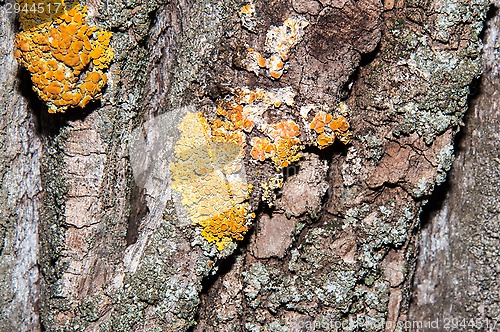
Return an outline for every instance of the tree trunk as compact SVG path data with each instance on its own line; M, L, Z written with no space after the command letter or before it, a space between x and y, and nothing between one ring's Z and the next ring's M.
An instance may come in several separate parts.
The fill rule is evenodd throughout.
M436 186L444 182L453 159L454 139L467 107L470 83L480 75L481 30L488 4L484 1L431 0L425 3L365 0L357 1L310 0L237 2L231 0L171 1L88 1L90 22L113 32L114 60L108 72L108 84L101 100L84 108L51 115L29 90L29 76L16 66L12 55L14 34L13 17L2 12L2 108L2 190L2 217L1 286L4 293L0 326L5 331L34 331L42 327L47 331L280 331L297 330L400 331L407 320L419 238L419 214ZM253 118L255 127L229 131L243 140L240 163L236 172L224 170L227 180L237 174L254 187L248 201L235 204L255 212L242 242L223 238L210 239L193 216L200 208L186 203L195 196L209 209L226 203L225 192L209 192L212 181L193 186L213 174L196 164L195 170L184 167L208 148L207 157L219 159L216 141L204 142L203 123L215 128L216 118L229 126L237 126L223 117L224 107L238 98L244 87L273 97L275 102ZM338 142L324 149L314 123L324 113L347 119L353 135L346 147ZM272 142L273 157L254 158L258 140ZM349 139L349 131L337 128L332 131L345 144ZM198 178L179 183L177 176L185 171ZM201 112L200 124L187 122L192 111ZM272 134L286 127L292 134ZM280 151L278 141L292 145ZM239 216L232 214L228 222L234 224ZM34 124L40 117L40 131Z
M425 214L420 250L414 284L413 302L410 315L414 321L427 322L440 322L443 328L447 323L450 328L463 331L496 331L500 325L496 325L500 314L500 288L498 284L500 277L499 239L500 186L499 182L498 135L500 125L498 113L499 93L499 62L497 50L499 45L500 17L497 12L498 2L491 6L487 23L485 27L483 52L484 62L483 74L475 94L471 96L471 104L465 120L466 124L458 139L456 157L446 185L438 190Z

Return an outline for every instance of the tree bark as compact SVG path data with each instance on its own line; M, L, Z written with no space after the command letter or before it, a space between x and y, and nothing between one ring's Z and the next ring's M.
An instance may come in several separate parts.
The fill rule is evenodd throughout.
M25 84L17 74L17 66L13 56L14 26L14 16L8 15L0 11L0 82L0 152L0 290L1 295L0 302L0 331L36 331L40 328L39 313L40 279L37 260L38 254L38 228L40 217L40 199L41 193L40 174L41 142L36 113L30 110L34 106L23 92Z
M497 324L500 313L499 262L499 214L500 208L498 144L498 134L500 127L498 112L499 92L499 61L497 50L499 45L500 17L498 13L498 2L490 6L489 18L485 27L483 55L484 59L483 73L476 92L471 98L470 109L466 115L465 126L460 134L456 149L456 157L446 185L437 191L425 215L417 267L415 275L413 301L411 313L412 320L421 322L440 321L442 327L447 323L451 329L466 331L493 331L499 329Z
M37 102L27 103L15 88L17 71L12 54L13 27L9 16L3 16L6 29L1 63L6 73L1 76L13 97L2 110L2 123L14 122L13 142L17 143L10 161L2 164L2 221L3 239L1 285L10 295L1 307L5 314L0 326L8 330L37 330L39 300L41 323L46 331L249 331L326 330L401 331L408 317L412 277L417 256L419 213L436 186L444 182L453 158L453 142L467 107L470 83L480 75L480 34L487 7L486 1L431 0L424 3L367 0L357 1L255 1L255 20L242 21L242 3L234 1L87 1L92 23L113 31L114 61L108 74L108 85L101 101L86 108L53 115ZM261 202L265 180L276 175L272 163L251 161L248 143L244 162L247 180L255 188L249 201L256 216L244 240L220 252L202 238L199 229L186 219L170 184L168 156L177 112L185 107L203 112L209 120L216 117L215 106L238 87L274 91L279 88L296 91L294 105L282 105L262 114L266 121L294 120L307 132L298 110L312 104L332 109L345 104L354 136L346 148L339 143L323 150L311 145L304 150L302 159L284 170L284 184L272 207ZM309 23L302 38L291 49L282 77L272 79L260 69L260 76L246 69L245 58L248 47L264 51L267 31L298 15ZM19 199L9 203L10 176L22 184ZM11 309L24 302L32 304L16 314ZM36 108L40 107L40 131L35 131ZM41 280L41 297L37 292L37 258ZM259 133L254 129L247 141ZM16 267L11 260L24 261Z

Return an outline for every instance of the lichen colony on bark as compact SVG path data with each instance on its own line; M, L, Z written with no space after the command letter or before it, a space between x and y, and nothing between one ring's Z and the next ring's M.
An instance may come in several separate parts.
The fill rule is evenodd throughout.
M453 159L453 141L466 109L470 83L480 74L480 33L487 5L485 1L434 0L425 3L364 0L356 1L303 0L238 2L229 0L180 2L136 1L87 1L90 23L114 33L111 43L115 56L107 74L107 86L99 103L92 104L85 110L52 115L41 112L42 141L41 172L40 269L43 281L40 303L42 324L49 331L218 331L278 331L315 325L316 329L331 330L340 324L353 332L363 320L363 331L394 330L398 322L407 320L410 284L415 262L420 210L437 184L443 182ZM172 183L183 176L184 164L199 157L188 138L176 146L171 133L188 134L176 112L187 110L207 125L210 163L197 163L190 175L207 176L221 137L234 143L229 154L240 163L224 162L224 170L213 170L221 180L244 170L244 191L229 191L238 204L216 218L191 220L216 206L193 194L185 183ZM207 205L204 210L181 204L193 197ZM251 211L257 215L252 224L246 221ZM169 164L172 150L178 164ZM269 97L267 101L256 97L261 92ZM229 224L236 232L226 231Z

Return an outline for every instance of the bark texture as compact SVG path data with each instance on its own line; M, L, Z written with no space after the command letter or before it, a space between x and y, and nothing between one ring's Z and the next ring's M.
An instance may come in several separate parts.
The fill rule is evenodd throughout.
M248 248L239 255L230 269L216 280L202 300L197 331L219 329L261 331L300 328L323 330L335 329L373 331L403 329L402 325L407 319L411 278L416 256L417 231L420 209L436 185L443 182L453 160L453 139L467 106L468 85L479 73L479 61L481 21L485 13L485 3L468 3L464 6L455 2L399 3L385 2L383 11L376 3L362 2L322 3L326 7L317 14L317 26L311 28L305 55L300 57L324 62L303 73L297 81L319 92L323 80L338 93L349 84L349 75L354 81L352 91L345 91L347 102L352 108L352 121L356 136L348 150L343 155L327 156L329 193L321 206L313 206L297 211L304 193L316 192L322 177L321 168L308 166L314 158L306 158L300 165L301 169L285 189L270 218L265 215L258 219L255 232L250 236ZM266 242L259 238L271 236L268 230L282 218L281 212L296 224L287 254L283 259L281 249L263 257ZM344 24L351 26L363 26L354 38L338 26ZM370 48L364 39L368 34L371 42L380 34L379 46ZM308 91L302 98L324 98ZM374 52L364 58L363 66L359 68L362 52ZM316 181L307 180L307 173L315 172ZM371 19L378 16L379 24L366 22ZM356 13L365 10L361 23ZM287 198L288 193L301 197L294 200ZM275 238L273 246L284 241ZM281 237L286 237L287 231L281 231Z
M38 265L38 229L41 191L40 174L41 139L37 123L35 113L39 112L26 96L26 86L17 74L17 65L13 56L12 47L14 39L15 16L0 10L0 163L0 295L0 331L37 331L39 327L39 303L40 289Z
M499 254L500 210L500 182L498 148L500 125L498 106L500 102L499 85L499 48L500 19L497 2L491 6L484 34L484 69L476 94L472 95L470 110L465 118L466 125L462 130L457 148L457 157L453 164L447 184L432 198L434 202L427 214L428 218L423 226L421 247L414 281L415 289L411 311L412 320L426 322L439 320L442 327L446 322L453 330L470 331L493 331L498 329L498 321L500 313L500 258Z
M39 264L43 282L40 303L41 321L46 331L251 331L330 330L401 331L397 323L407 320L411 281L417 251L419 212L436 185L444 181L453 159L453 140L467 108L469 85L480 74L480 33L487 6L485 1L432 0L428 2L359 0L325 1L255 1L256 24L249 29L242 28L239 1L87 1L93 23L113 31L114 58L104 99L89 108L56 115L41 113L41 133L32 130L33 110L20 109L17 124L36 137L27 140L35 148L17 155L29 160L14 170L33 183L13 206L31 203L30 232L36 235L39 226ZM270 111L264 115L268 120L299 119L297 109L313 103L333 107L343 100L348 105L354 137L347 149L337 145L325 150L306 148L302 161L284 170L285 183L273 208L260 203L262 179L275 173L270 163L250 163L247 150L248 181L256 188L250 201L258 216L244 241L220 253L200 237L200 232L179 214L167 179L168 163L165 157L170 143L160 129L172 125L170 119L178 108L190 106L213 117L215 103L226 96L229 89L243 86L268 89L291 88L296 92L295 105L280 113ZM309 22L302 40L291 52L285 74L278 80L244 70L244 54L248 47L264 49L267 30L298 14ZM3 237L10 240L17 224L28 227L9 213ZM6 44L7 62L11 76L16 75L10 48ZM148 153L130 152L137 140ZM44 190L40 207L35 206L39 185ZM2 111L2 121L18 113ZM8 320L18 325L21 320L7 313ZM36 315L23 314L23 319L36 321ZM36 165L41 165L40 183L37 179ZM2 278L2 288L14 283ZM15 252L23 259L36 256ZM4 84L15 86L14 78ZM1 278L16 276L7 272Z

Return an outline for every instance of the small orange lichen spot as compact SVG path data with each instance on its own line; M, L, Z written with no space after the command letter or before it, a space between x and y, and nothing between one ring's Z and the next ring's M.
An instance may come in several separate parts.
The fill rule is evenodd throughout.
M16 35L14 55L23 66L27 68L32 77L33 89L48 106L50 113L63 112L70 107L83 107L89 102L100 98L107 80L104 72L109 66L113 58L113 50L110 46L111 32L100 30L96 27L91 27L86 24L87 7L77 4L67 11L64 0L18 0L19 6L30 10L20 10L19 17L21 31Z
M255 5L253 4L248 4L250 5L246 5L241 8L241 13L245 15L252 15L255 11Z
M271 56L267 62L267 67L269 68L269 72L270 76L276 79L280 78L282 76L284 68L284 64L281 58L276 54L275 54Z
M267 61L266 60L260 53L256 51L252 48L248 47L247 52L245 56L241 61L243 68L250 72L252 72L256 75L258 76L259 74L259 70L262 68L266 68Z
M251 153L251 157L255 159L256 160L263 161L266 159L270 158L274 155L275 151L275 147L274 146L268 138L253 137L251 141L252 148Z
M319 135L317 139L317 144L320 149L322 149L332 144L336 136L342 143L346 144L350 141L351 133L349 130L349 125L346 118L341 115L334 119L332 115L322 111L319 111L316 115L310 125L310 129L314 130Z
M242 26L247 29L251 31L253 31L257 23L256 16L255 6L252 2L252 0L251 0L249 4L242 6L240 10L241 22Z
M276 138L280 137L283 138L291 138L300 135L300 133L299 126L294 122L290 120L288 121L281 122L279 123L271 126L271 131L270 133L271 137Z
M310 23L302 17L295 16L285 20L283 25L279 27L271 27L266 36L266 40L265 44L267 52L272 54L268 60L266 66L269 70L269 74L273 79L278 79L282 76L284 68L284 64L289 58L291 49L300 42L304 34L304 30Z

